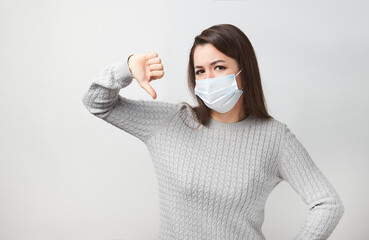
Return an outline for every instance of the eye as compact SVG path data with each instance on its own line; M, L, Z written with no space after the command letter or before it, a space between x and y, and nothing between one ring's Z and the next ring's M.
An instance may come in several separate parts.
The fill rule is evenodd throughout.
M220 71L221 70L227 69L223 66L219 65L214 68L220 67ZM199 72L204 70L199 70L194 74L199 75L200 73Z
M220 67L224 69L225 69L225 67L218 65L220 66L216 66L216 67Z

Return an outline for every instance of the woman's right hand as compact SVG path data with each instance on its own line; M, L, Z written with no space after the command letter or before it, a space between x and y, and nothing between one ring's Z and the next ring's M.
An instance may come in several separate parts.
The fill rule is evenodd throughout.
M139 85L151 95L154 100L157 96L155 91L149 83L150 81L162 78L164 75L163 65L161 64L161 60L156 52L144 52L146 53L134 54L130 56L127 62L129 68L134 78L138 81Z

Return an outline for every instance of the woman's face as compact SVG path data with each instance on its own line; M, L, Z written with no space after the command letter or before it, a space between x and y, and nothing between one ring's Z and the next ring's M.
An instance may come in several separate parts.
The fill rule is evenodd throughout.
M237 74L240 70L237 63L234 59L227 56L221 52L216 49L213 45L208 43L209 44L199 45L194 49L194 68L196 80L198 80L217 77L232 74ZM239 89L242 89L241 73L236 76L237 85Z

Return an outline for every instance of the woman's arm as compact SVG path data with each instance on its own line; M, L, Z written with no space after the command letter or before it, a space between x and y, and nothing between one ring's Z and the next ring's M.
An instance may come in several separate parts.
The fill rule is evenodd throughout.
M119 94L120 89L127 87L131 83L134 78L129 68L126 60L122 60L102 70L97 77L92 83L87 91L82 98L83 103L90 113L121 129L145 142L171 117L179 110L181 104L175 104L154 100L137 100L129 99Z
M312 160L310 156L305 148L285 124L284 134L279 161L279 173L281 178L289 183L296 192L300 195L302 199L308 206L310 211L308 216L302 225L300 230L294 240L320 240L327 239L331 234L340 220L344 212L344 206L339 196L329 181Z

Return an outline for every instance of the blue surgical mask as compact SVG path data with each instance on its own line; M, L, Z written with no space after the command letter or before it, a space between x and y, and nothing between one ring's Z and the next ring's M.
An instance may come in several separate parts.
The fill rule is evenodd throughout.
M237 74L233 74L212 78L197 80L195 80L195 94L201 98L206 106L220 113L225 113L231 110L235 105L242 94L244 89L239 90L237 86L236 76L243 70L241 69Z

